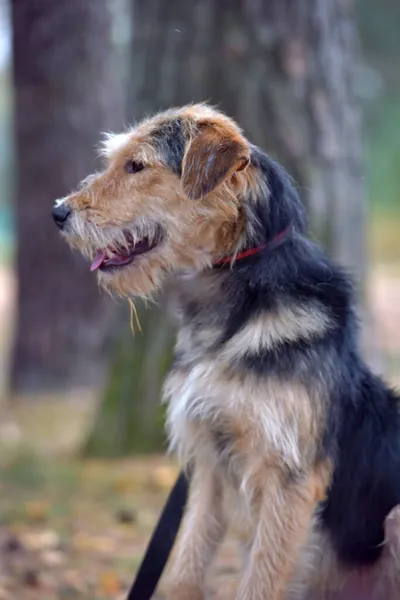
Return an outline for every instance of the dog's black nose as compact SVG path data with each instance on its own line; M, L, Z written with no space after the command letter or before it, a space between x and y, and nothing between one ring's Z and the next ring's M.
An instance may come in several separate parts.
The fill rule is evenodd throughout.
M62 230L71 212L70 208L65 204L67 203L64 203L57 205L54 207L52 215L54 220L58 227Z

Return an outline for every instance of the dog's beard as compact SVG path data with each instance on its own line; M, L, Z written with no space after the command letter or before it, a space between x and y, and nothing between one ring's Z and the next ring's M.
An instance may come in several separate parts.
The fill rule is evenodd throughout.
M146 253L156 247L163 239L163 234L160 226L137 218L134 225L129 225L122 228L116 227L109 227L103 228L94 223L87 221L77 212L71 216L67 229L62 235L71 247L78 250L89 260L91 271L97 270L98 282L110 293L123 296L149 296L159 284L160 274L156 276L155 271L166 271L168 262L162 258L163 252L157 253L159 258L147 256Z
M188 270L195 273L212 265L212 243L206 241L206 235L202 236L201 243L190 244L186 238L184 228L180 227L168 232L158 224L147 219L136 218L134 224L121 227L102 227L83 218L78 211L71 216L67 230L62 233L71 247L79 250L91 262L91 271L96 271L99 284L108 292L115 296L152 298L154 294L162 285L167 277L173 273ZM128 260L129 254L136 247L132 261ZM144 240L148 247L143 248ZM117 251L119 258L115 260Z
M70 245L78 250L87 258L92 261L98 251L103 250L109 258L111 258L113 249L129 252L133 245L138 245L145 237L151 243L157 242L160 237L160 227L152 222L136 219L134 225L129 225L122 227L101 227L96 224L83 219L77 211L72 216L68 224L68 230L63 232L63 236Z
M209 264L201 248L190 249L182 232L175 231L173 237L174 243L170 243L171 237L158 225L147 220L136 219L134 226L110 227L103 228L84 219L77 213L72 215L67 230L62 233L69 245L78 250L91 262L91 271L96 271L99 284L111 295L126 297L140 297L151 299L170 274L184 268L199 269ZM123 257L128 256L133 247L139 248L138 254L127 264L120 260L115 261L115 250ZM151 246L148 252L142 250L143 239ZM104 268L108 264L113 268Z
M146 257L145 259L132 265L110 272L98 271L97 275L99 284L112 296L117 296L127 298L131 298L139 297L148 300L153 300L156 293L161 287L167 276L169 271L165 266L165 261L156 260L154 257Z

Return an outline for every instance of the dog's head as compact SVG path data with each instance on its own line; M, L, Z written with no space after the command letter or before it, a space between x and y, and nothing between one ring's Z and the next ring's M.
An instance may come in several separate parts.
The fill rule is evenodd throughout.
M165 112L141 123L130 132L107 136L101 150L107 162L104 172L92 175L82 182L78 190L56 202L53 215L66 240L90 258L92 271L97 271L100 283L122 295L148 295L159 286L165 274L184 269L202 270L220 256L233 251L239 240L242 226L240 194L244 184L244 172L250 161L250 146L234 122L206 105L197 105Z

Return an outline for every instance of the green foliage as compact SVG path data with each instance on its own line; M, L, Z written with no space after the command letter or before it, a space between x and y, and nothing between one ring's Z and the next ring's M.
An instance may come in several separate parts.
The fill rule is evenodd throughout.
M374 216L384 213L400 213L400 187L398 171L400 156L400 141L398 133L400 126L400 71L398 67L400 56L399 32L400 14L400 3L396 0L386 0L382 3L371 0L356 0L357 18L361 41L363 60L377 75L381 82L380 89L375 98L367 100L364 104L364 118L366 138L366 154L367 192Z
M370 132L367 157L367 186L368 194L374 213L385 212L400 212L400 180L399 175L400 153L400 139L399 135L400 125L400 111L399 94L382 103L382 108L376 116L374 125L370 128Z
M369 59L375 62L382 61L390 68L390 59L395 59L400 56L399 33L400 11L400 5L398 0L384 0L384 2L376 2L376 0L357 0L356 4L358 25L363 43L365 53Z
M42 466L36 455L27 449L23 449L10 459L2 468L2 480L5 484L20 487L28 487L31 489L37 489L44 485L45 481L45 478Z

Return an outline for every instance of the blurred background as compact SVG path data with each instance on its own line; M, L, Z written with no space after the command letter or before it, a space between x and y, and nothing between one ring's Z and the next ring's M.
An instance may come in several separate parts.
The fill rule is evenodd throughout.
M311 216L312 235L351 270L358 285L364 316L363 346L369 362L395 385L400 379L400 3L394 0L183 0L0 0L0 386L0 600L101 600L121 598L138 564L159 511L176 474L176 464L162 457L165 447L159 388L170 361L173 329L165 315L163 300L146 312L138 305L143 333L132 336L127 302L113 302L99 291L85 261L66 247L50 218L53 201L69 192L81 179L98 167L95 149L102 131L118 130L149 113L174 105L205 100L214 103L240 122L248 136L284 164L293 176ZM238 561L229 538L216 567L221 598L225 596Z

